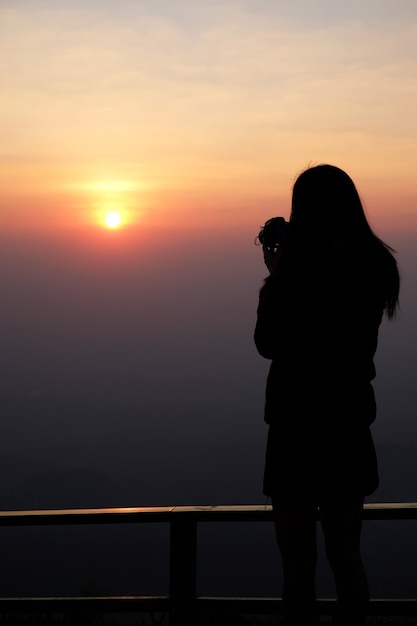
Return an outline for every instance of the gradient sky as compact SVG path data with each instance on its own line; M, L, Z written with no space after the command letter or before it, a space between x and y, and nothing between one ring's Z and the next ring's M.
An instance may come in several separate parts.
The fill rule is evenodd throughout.
M0 226L4 230L96 227L109 207L122 210L126 225L222 226L259 223L259 213L288 212L288 196L295 175L309 163L331 162L347 170L357 184L377 225L408 229L417 227L415 171L417 156L417 9L416 0L285 0L238 0L232 1L168 0L0 0L1 171Z
M382 484L370 500L417 500L417 364L417 0L0 0L0 476L0 509L114 506L263 503L262 480L267 429L263 419L265 382L269 363L256 352L253 337L259 288L266 274L261 249L252 244L261 224L274 215L289 215L290 193L295 176L308 165L327 161L346 170L357 185L375 232L396 249L402 277L401 308L397 321L382 324L376 361L377 420L373 426ZM370 582L382 598L415 595L415 525L391 533L391 522L380 542L373 526L363 542L374 549ZM262 575L275 594L276 548L272 530L269 549L259 539L252 563L245 531L232 528L237 547L228 560L254 576L248 595L254 595ZM28 547L19 559L16 544L5 535L1 587L8 590L10 571L32 580L19 595L31 595L30 585L39 580L44 596L49 588L43 578L46 550L28 564ZM117 587L109 587L105 573L102 588L117 590L124 580L127 555L134 563L134 584L119 591L137 594L137 563L144 562L134 536L125 554L111 541L104 542L92 561L104 571L101 556L109 557ZM121 211L122 228L107 230L102 223L107 210ZM226 595L240 595L236 575L218 568L229 579ZM38 534L29 534L30 546L42 550ZM60 547L47 551L69 564ZM77 552L92 545L84 533ZM50 569L56 582L59 563Z
M258 355L253 342L258 290L266 273L260 249L252 244L261 224L274 215L288 216L291 189L295 176L310 163L329 162L344 168L356 183L376 232L397 250L403 282L399 320L381 327L375 387L380 408L374 437L386 447L380 461L385 468L395 465L395 475L385 472L383 497L416 499L417 448L415 364L417 360L416 318L417 216L417 0L287 0L199 1L195 0L0 0L0 329L0 397L1 473L13 478L0 484L0 507L33 507L260 502L266 429L263 420L264 386L269 363ZM118 209L124 221L118 231L103 228L104 213Z

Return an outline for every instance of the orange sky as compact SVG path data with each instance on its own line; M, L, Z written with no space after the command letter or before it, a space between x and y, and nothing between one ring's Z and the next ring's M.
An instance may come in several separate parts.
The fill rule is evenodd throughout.
M99 227L107 210L120 210L127 225L231 226L236 223L258 225L260 218L287 211L293 177L309 163L331 162L347 170L357 185L375 222L417 228L415 165L417 161L417 4L403 0L376 15L374 1L351 2L347 9L315 15L309 3L250 1L202 3L180 0L169 8L163 3L121 1L116 7L105 2L3 2L0 8L0 31L2 140L0 147L0 229Z

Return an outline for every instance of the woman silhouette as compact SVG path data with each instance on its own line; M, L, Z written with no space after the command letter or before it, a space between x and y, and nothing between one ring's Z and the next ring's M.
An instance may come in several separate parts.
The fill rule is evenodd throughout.
M378 485L378 468L370 427L377 414L372 382L375 376L374 356L377 348L378 332L384 313L392 320L398 307L400 279L392 249L375 235L366 218L360 198L352 180L342 169L325 164L306 169L297 179L293 187L291 216L284 236L278 246L263 244L264 259L270 274L260 290L255 337L256 348L263 357L272 360L266 384L265 421L269 424L264 477L264 494L271 498L277 538L282 560L284 620L286 625L307 626L320 624L316 606L315 578L316 556L316 520L319 515L325 541L326 554L334 576L337 598L337 612L334 623L338 626L359 626L365 622L369 597L368 584L361 557L360 540L364 497L374 492Z

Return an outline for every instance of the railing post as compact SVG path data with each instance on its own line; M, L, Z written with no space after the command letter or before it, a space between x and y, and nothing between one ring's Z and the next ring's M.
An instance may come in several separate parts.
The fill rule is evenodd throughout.
M197 522L193 520L188 520L180 514L175 520L175 513L170 523L170 615L169 626L194 626L195 621L194 617L196 594L196 556Z

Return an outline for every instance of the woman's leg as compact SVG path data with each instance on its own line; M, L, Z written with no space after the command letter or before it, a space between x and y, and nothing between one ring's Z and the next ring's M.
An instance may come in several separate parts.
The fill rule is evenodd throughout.
M369 600L369 587L361 556L360 543L363 508L363 499L320 504L320 516L325 540L326 552L328 560L333 572L336 587L338 606L335 622L336 626L360 626L365 624Z
M317 558L316 531L317 505L304 505L272 498L272 503L277 540L282 559L283 579L283 596L285 625L291 626L312 626L320 623L317 613L315 583L315 574Z

